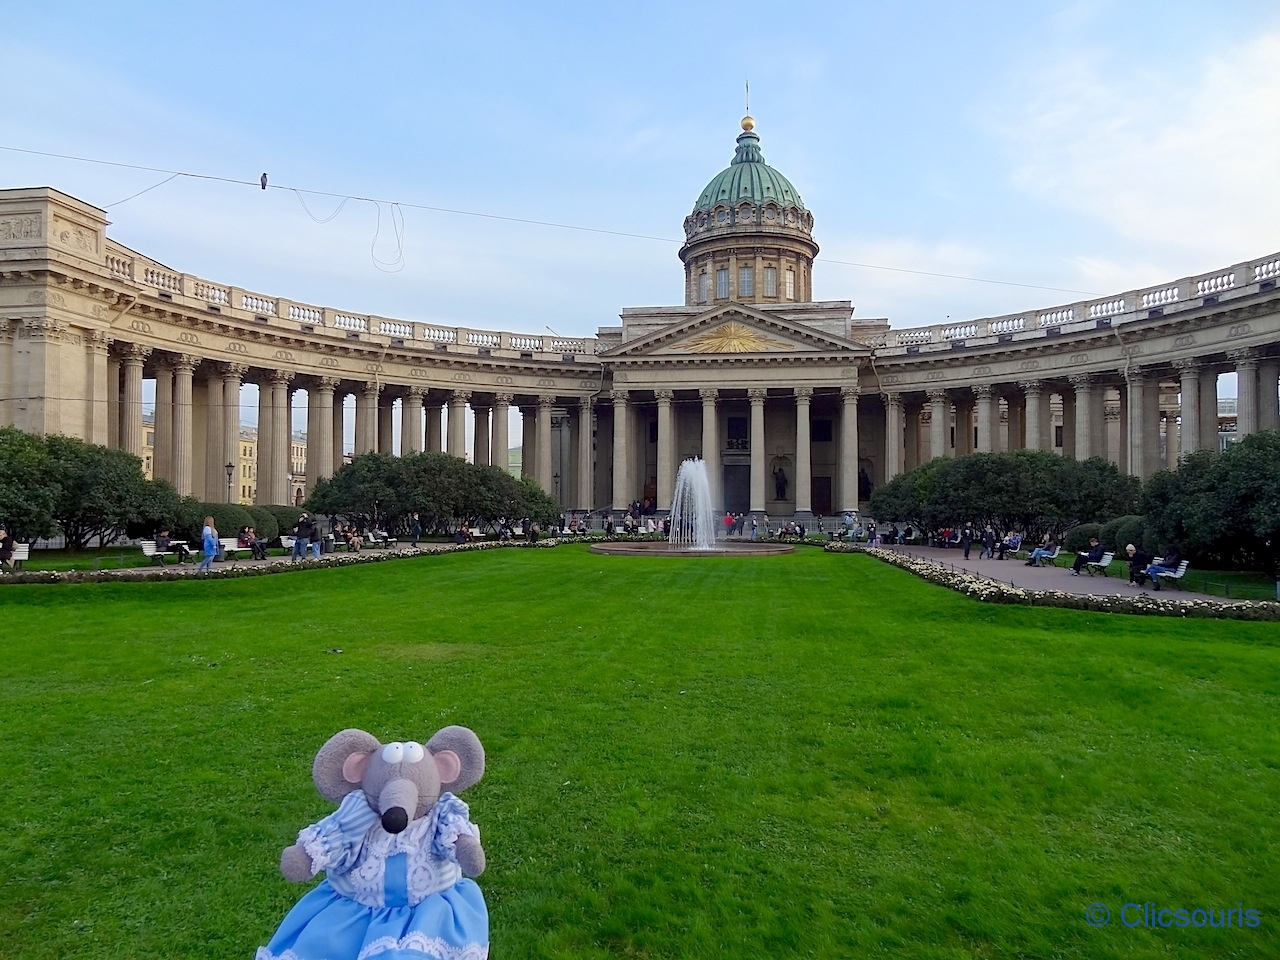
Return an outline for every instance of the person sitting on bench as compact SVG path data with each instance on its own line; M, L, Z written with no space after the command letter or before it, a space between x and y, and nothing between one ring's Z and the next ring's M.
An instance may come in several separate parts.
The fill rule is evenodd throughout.
M1151 578L1153 590L1160 590L1159 575L1164 574L1171 574L1176 573L1181 562L1180 554L1175 546L1169 546L1161 558L1159 563L1153 562L1146 569L1146 575Z
M1079 576L1081 570L1086 564L1100 562L1105 552L1104 548L1096 537L1090 537L1089 542L1089 550L1078 552L1072 568L1072 576Z

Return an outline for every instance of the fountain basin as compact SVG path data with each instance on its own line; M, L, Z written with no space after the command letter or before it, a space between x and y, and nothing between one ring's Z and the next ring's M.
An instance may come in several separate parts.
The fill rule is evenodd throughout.
M713 547L704 549L655 540L651 541L609 541L592 543L589 549L592 553L620 556L635 556L701 558L781 555L794 552L794 544L777 542L741 541L724 542Z

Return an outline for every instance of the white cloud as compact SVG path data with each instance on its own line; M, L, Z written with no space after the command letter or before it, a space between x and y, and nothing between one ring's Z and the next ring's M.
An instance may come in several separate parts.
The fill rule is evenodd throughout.
M1217 54L1197 64L1171 58L1158 68L1127 72L1092 55L1056 58L1022 86L1027 95L1004 109L1000 131L1013 152L1012 178L1016 187L1040 199L1104 223L1122 237L1142 242L1144 249L1165 251L1185 270L1206 270L1273 250L1277 243L1276 223L1280 221L1280 193L1274 189L1275 170L1280 169L1280 34L1272 33L1238 45L1227 55ZM1116 271L1133 278L1132 264Z

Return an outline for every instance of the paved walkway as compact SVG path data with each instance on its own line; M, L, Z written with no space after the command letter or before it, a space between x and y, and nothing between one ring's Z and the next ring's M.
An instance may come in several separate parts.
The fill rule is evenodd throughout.
M908 555L936 561L961 571L1005 583L1011 583L1020 588L1038 590L1054 590L1078 595L1109 596L1119 595L1130 596L1152 592L1149 585L1145 591L1128 583L1127 574L1104 576L1097 574L1091 577L1082 571L1081 576L1072 576L1068 560L1075 558L1064 551L1057 560L1065 565L1057 567L1027 567L1024 559L1018 559L1010 555L1003 561L992 559L978 559L979 550L975 546L966 562L962 550L914 546L903 546L886 548ZM1204 598L1210 595L1164 586L1156 596L1184 595L1190 597Z

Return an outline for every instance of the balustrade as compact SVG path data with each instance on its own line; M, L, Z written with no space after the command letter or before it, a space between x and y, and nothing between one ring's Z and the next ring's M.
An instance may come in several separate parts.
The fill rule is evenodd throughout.
M290 320L311 324L323 324L323 310L319 308L309 307L297 304L290 304L288 312L288 316Z
M230 292L227 288L218 286L198 280L194 282L193 288L195 297L216 305L230 305Z
M379 321L379 328L378 332L383 335L402 338L412 338L413 334L413 325L410 323L386 320Z
M1220 275L1199 280L1197 284L1197 295L1202 296L1214 294L1234 288L1236 284L1236 273L1232 271Z
M1074 321L1075 312L1073 307L1068 307L1059 309L1042 312L1039 315L1039 323L1041 327L1057 327Z
M1089 318L1094 319L1114 316L1125 312L1125 298L1119 298L1092 304L1089 308Z
M277 301L258 296L244 293L241 297L241 308L256 314L277 316Z
M1150 291L1143 294L1141 304L1144 309L1162 306L1179 300L1179 286L1174 286Z
M423 339L439 343L457 343L457 330L452 328L443 328L425 325L421 328Z
M1254 281L1258 282L1280 276L1280 259L1276 259L1256 265L1254 269Z
M350 331L361 332L367 332L369 329L369 322L367 317L357 316L339 313L335 315L334 323L334 327Z

